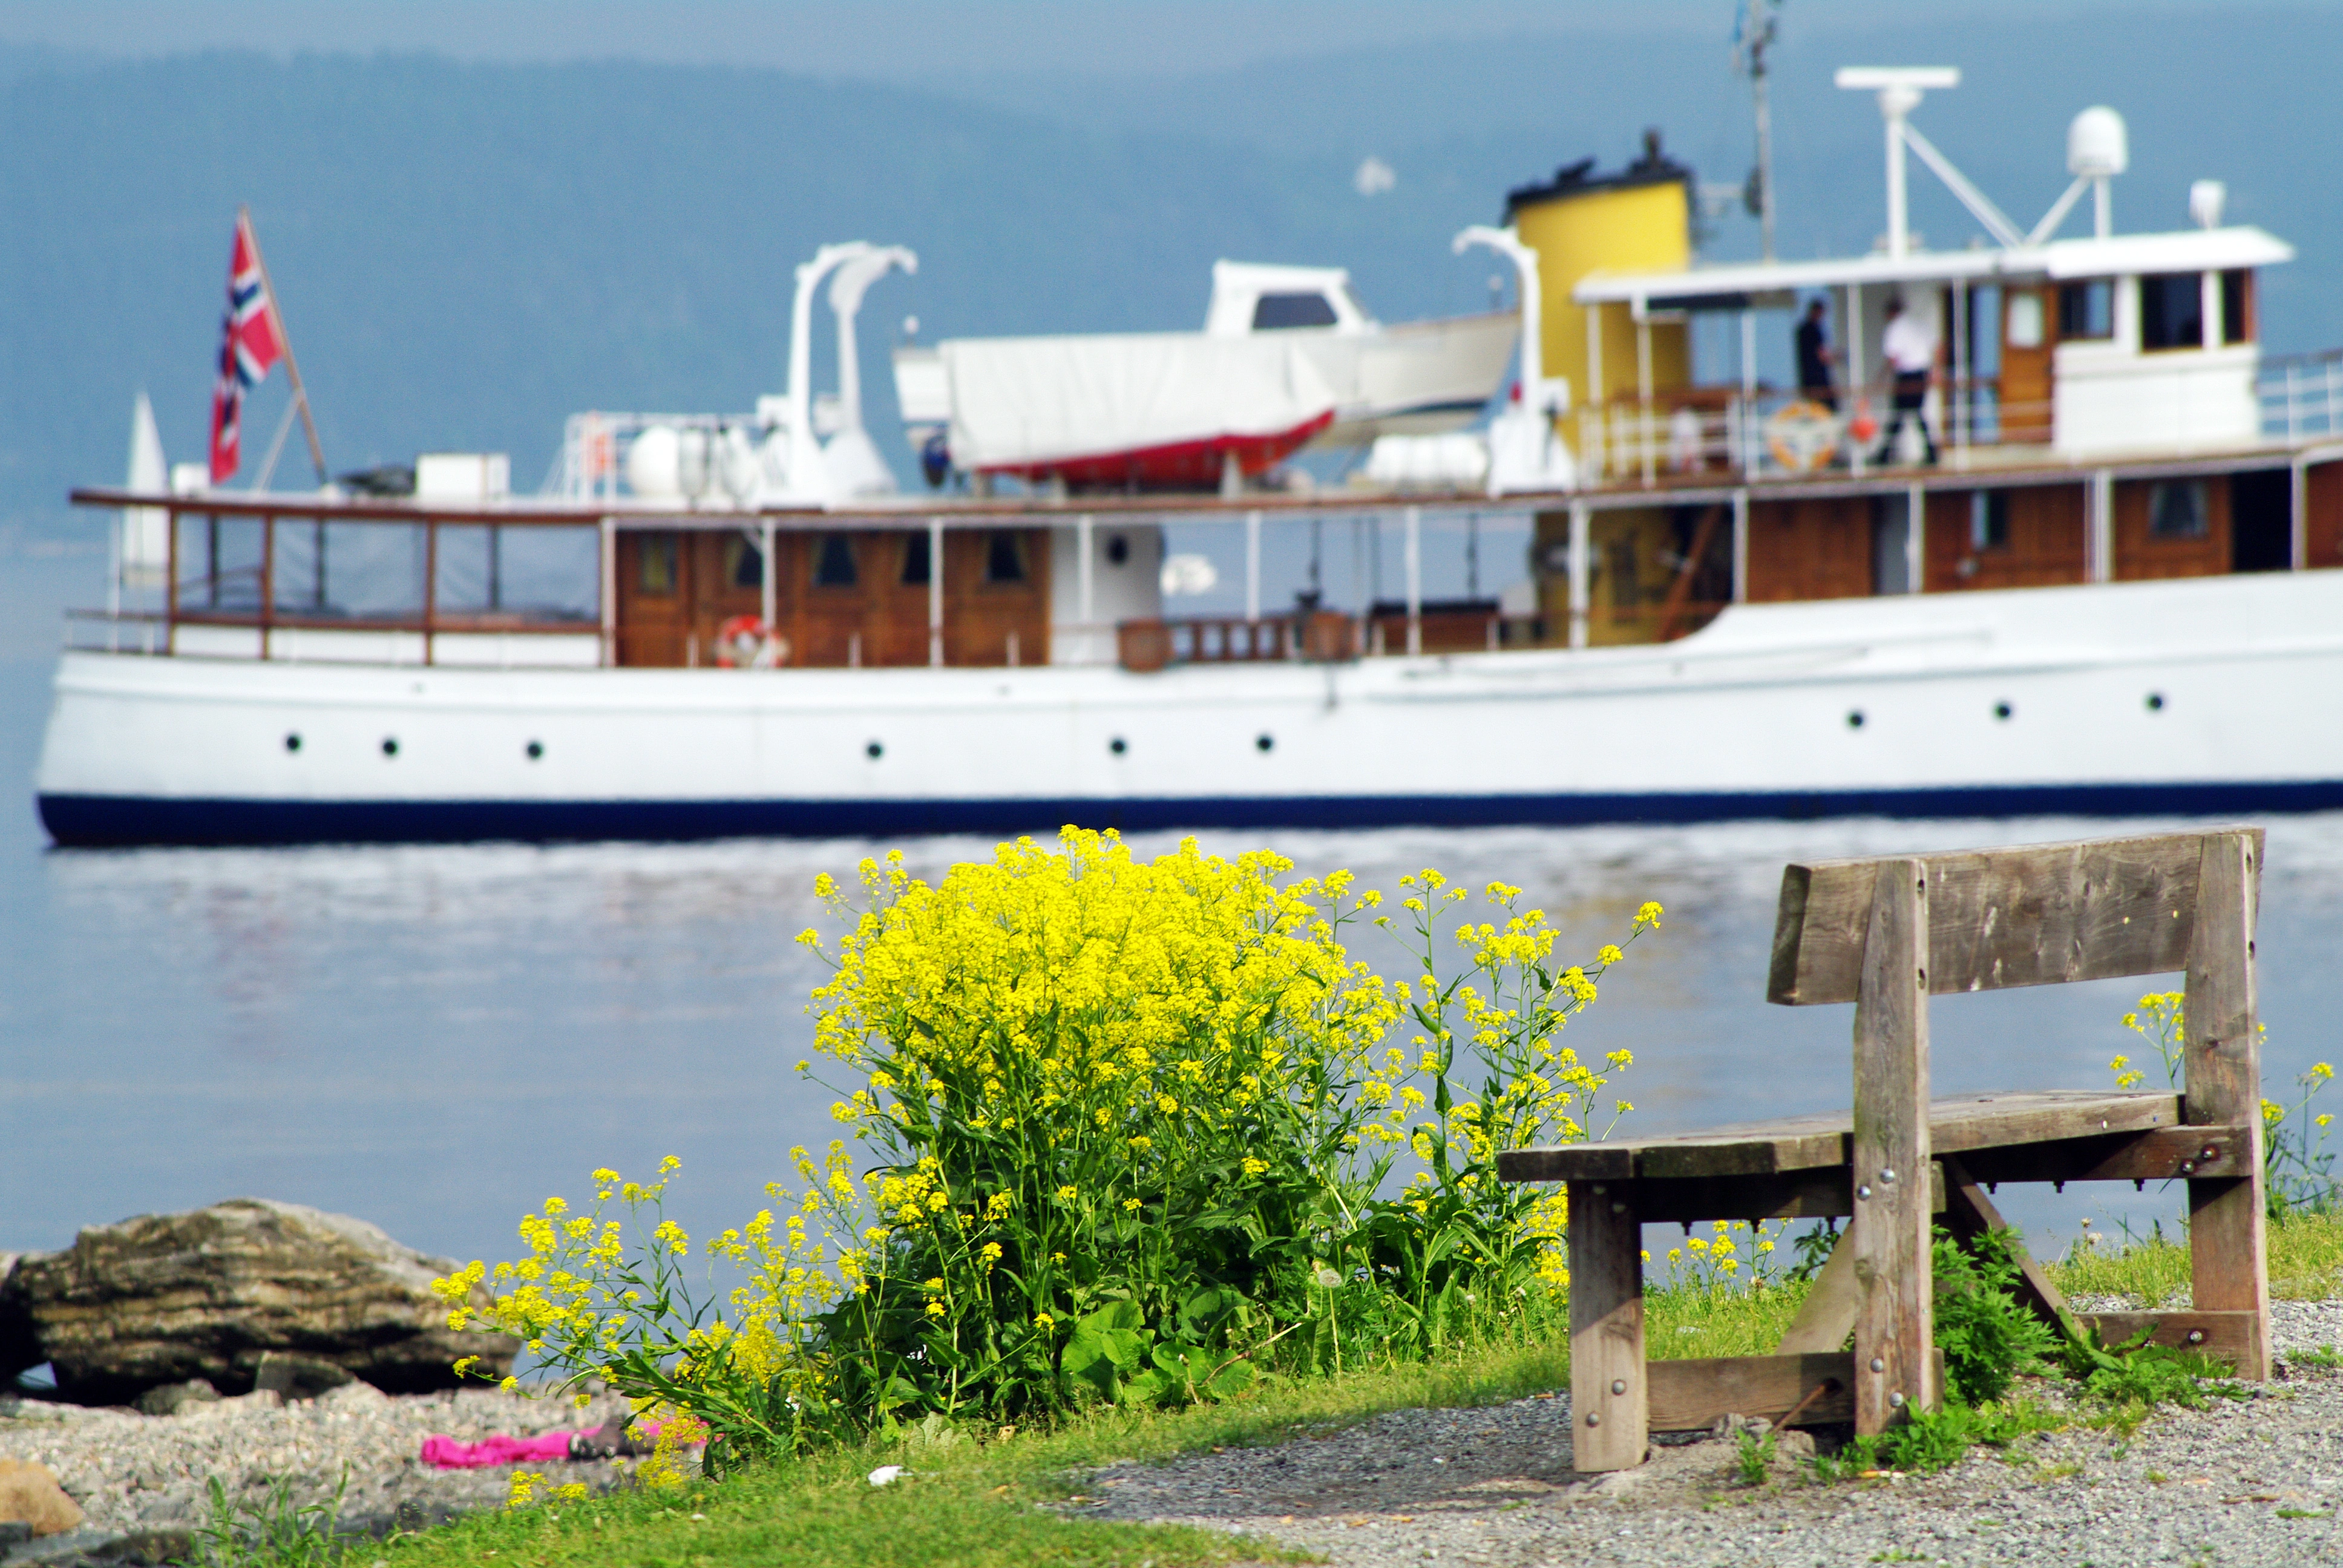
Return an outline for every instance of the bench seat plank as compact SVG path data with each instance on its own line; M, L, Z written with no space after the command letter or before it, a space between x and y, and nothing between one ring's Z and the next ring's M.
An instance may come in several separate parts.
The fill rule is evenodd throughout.
M1655 1178L1681 1179L1774 1174L1846 1165L1851 1156L1852 1116L1842 1111L1722 1127L1694 1134L1503 1151L1497 1161L1501 1179L1517 1181L1583 1181ZM1949 1097L1930 1101L1930 1147L1939 1154L2173 1128L2182 1120L2181 1098L2169 1092L2023 1091Z

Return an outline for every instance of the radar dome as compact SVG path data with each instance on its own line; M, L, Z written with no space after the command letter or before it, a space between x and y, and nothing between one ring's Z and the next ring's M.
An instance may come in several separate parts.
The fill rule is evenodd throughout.
M684 492L680 482L681 449L680 431L669 424L652 424L639 431L628 447L624 465L625 477L632 492L639 498L663 501L681 499Z
M2077 116L2069 126L2066 165L2071 174L2081 178L2107 178L2124 174L2128 164L2127 133L2124 120L2117 111L2104 106L2088 107Z

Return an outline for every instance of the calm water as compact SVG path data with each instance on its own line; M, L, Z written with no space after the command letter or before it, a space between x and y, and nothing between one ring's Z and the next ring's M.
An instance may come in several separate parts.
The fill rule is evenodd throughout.
M789 1071L810 1039L804 999L822 971L790 939L820 915L809 892L817 870L844 871L871 847L859 842L62 853L45 848L25 788L48 699L50 603L93 576L86 563L0 561L0 1250L65 1245L78 1226L247 1193L360 1214L419 1247L463 1257L506 1255L518 1213L604 1162L639 1171L670 1151L685 1160L679 1215L690 1226L750 1213L792 1144L828 1138L827 1098ZM1654 1131L1845 1103L1850 1008L1770 1008L1760 1000L1775 900L1785 859L2087 835L2110 825L2071 819L2012 822L1766 824L1704 829L1284 833L1269 839L1309 871L1351 867L1371 886L1428 864L1475 886L1495 877L1523 885L1584 951L1614 936L1647 897L1668 906L1665 930L1638 945L1580 1027L1580 1049L1633 1049L1631 1127ZM2274 819L2259 941L2268 1091L2340 1050L2325 980L2343 925L2343 815ZM2125 981L1940 1000L1933 1014L1939 1090L2099 1086L2107 1057L2131 1043L2117 1020L2144 983ZM2172 1212L2177 1198L2079 1187L2016 1201L2012 1215L2038 1234L2071 1235L2077 1220ZM918 839L900 846L923 874L990 849L979 839ZM1261 837L1212 834L1206 847L1233 852ZM1370 934L1364 956L1397 960Z

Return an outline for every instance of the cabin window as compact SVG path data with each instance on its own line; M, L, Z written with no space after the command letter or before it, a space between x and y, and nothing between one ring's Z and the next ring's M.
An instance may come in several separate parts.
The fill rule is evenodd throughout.
M1130 546L1126 537L1119 533L1109 536L1105 547L1105 556L1109 564L1119 567L1125 565L1130 558Z
M989 535L987 542L985 580L989 583L1012 583L1025 581L1026 575L1019 535L1012 531L997 531Z
M639 537L638 551L639 591L649 595L665 595L674 593L677 585L678 539L673 534L648 534Z
M2232 269L2220 273L2222 312L2222 342L2232 345L2251 342L2254 337L2252 316L2252 272L2248 269Z
M1331 303L1321 292L1262 294L1257 300L1252 324L1254 330L1332 327L1339 317Z
M763 554L759 546L739 535L732 535L725 539L725 579L735 588L760 589L763 585Z
M1971 550L1977 552L2007 549L2010 538L2010 491L1998 489L1987 490L1983 489L1971 492Z
M910 586L923 586L929 583L930 575L930 543L929 535L923 532L906 535L904 538L903 561L900 579L900 584Z
M2200 480L2158 482L2151 487L2149 495L2150 537L2164 539L2193 539L2205 538L2208 532L2209 518L2207 485Z
M2027 289L2012 291L2009 295L2006 315L2006 337L2009 347L2022 349L2036 349L2042 346L2044 339L2044 313L2042 297L2038 292Z
M818 548L814 575L815 587L846 588L854 586L858 579L851 538L843 534L833 533L822 536Z
M2142 276L2139 279L2141 342L2143 350L2196 348L2204 347L2202 275L2194 273Z
M2101 278L2060 284L2058 292L2059 336L2061 339L2107 339L2113 337L2113 280Z

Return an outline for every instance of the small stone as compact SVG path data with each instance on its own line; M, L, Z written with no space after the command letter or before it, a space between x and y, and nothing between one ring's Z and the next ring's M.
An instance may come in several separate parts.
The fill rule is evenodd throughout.
M209 1380L196 1378L186 1382L160 1385L141 1394L135 1406L144 1414L157 1417L174 1416L189 1405L218 1402L221 1396Z
M0 1519L29 1523L34 1536L53 1536L79 1526L84 1518L83 1511L63 1490L55 1473L45 1464L0 1457Z
M330 1389L317 1396L316 1402L322 1409L361 1411L387 1407L393 1402L390 1395L363 1381L352 1380Z
M356 1381L352 1374L330 1361L272 1350L252 1359L254 1391L275 1391L287 1401L307 1400ZM240 1365L247 1359L238 1357Z

